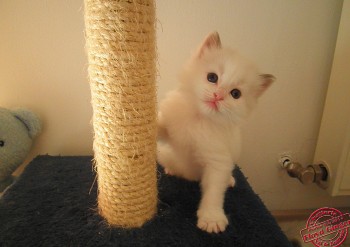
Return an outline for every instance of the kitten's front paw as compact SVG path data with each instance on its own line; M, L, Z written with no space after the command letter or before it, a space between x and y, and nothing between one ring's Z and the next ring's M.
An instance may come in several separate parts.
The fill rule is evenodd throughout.
M224 214L223 210L198 210L197 213L198 218L197 227L204 231L205 231L209 233L217 233L225 231L226 228L228 224L228 220L225 214Z

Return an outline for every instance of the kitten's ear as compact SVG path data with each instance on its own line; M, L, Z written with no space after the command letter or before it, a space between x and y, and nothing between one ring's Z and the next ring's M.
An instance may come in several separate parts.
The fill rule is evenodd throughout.
M258 98L260 96L265 92L267 88L269 88L273 81L275 81L276 78L273 75L269 74L263 74L259 75L261 82L259 86L257 93Z
M211 49L219 49L221 48L221 44L220 37L218 33L219 32L214 32L212 33L211 33L205 38L203 42L200 46L197 53L197 57L199 57L200 58L206 50Z

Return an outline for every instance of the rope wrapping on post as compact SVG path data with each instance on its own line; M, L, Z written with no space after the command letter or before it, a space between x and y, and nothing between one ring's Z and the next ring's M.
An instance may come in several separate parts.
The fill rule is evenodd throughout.
M157 205L156 154L156 69L155 24L155 5L153 0L84 0L85 6L86 46L89 64L88 70L90 82L93 112L94 144L93 142L95 166L97 171L98 191L98 205L100 214L105 218L110 225L124 227L140 227L155 214Z

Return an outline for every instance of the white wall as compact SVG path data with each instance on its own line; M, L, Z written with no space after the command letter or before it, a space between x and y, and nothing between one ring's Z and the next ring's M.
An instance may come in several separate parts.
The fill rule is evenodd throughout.
M43 121L44 131L38 140L31 156L48 153L53 155L64 154L90 154L92 146L92 132L90 122L92 111L90 105L90 93L87 78L87 60L84 49L83 1L71 0L0 0L0 107L11 107L24 106L32 109L39 114Z
M200 1L188 0L175 1L171 0L157 0L158 26L159 76L159 100L163 98L166 92L175 86L177 73L191 52L208 32L215 30L219 31L224 44L235 47L258 63L263 72L274 74L277 78L275 85L264 95L257 110L253 115L244 130L244 151L239 163L252 186L270 209L309 208L323 206L340 206L349 204L349 198L332 198L315 186L305 187L281 171L276 161L278 154L284 151L292 151L297 160L305 164L312 161L328 82L341 9L342 1L294 0L249 0L204 0ZM86 70L87 62L84 50L83 0L0 0L0 106L6 107L19 106L26 106L39 113L44 122L45 128L30 157L37 154L68 155L91 154L92 138L90 97Z

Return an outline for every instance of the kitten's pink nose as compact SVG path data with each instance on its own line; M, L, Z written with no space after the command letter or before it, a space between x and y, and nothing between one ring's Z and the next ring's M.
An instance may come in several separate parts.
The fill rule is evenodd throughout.
M220 101L224 99L222 96L217 94L218 93L213 93L215 101Z

